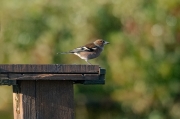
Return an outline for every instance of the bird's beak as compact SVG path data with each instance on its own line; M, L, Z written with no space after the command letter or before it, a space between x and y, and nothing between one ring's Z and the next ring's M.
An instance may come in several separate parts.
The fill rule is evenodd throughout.
M104 44L109 44L109 42L105 41Z

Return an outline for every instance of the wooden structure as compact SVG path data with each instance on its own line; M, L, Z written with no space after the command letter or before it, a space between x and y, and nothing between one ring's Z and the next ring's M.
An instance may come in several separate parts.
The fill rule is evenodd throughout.
M0 66L0 85L13 85L13 101L14 115L14 119L74 119L74 112L73 85L78 83L83 84L105 84L105 70L98 67L98 65L72 65L50 64L43 65L29 64L4 64Z

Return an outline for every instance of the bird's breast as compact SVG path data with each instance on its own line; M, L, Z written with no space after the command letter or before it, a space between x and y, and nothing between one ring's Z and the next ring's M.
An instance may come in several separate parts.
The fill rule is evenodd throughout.
M103 50L98 49L100 50L98 50L91 52L84 52L76 53L75 55L79 56L81 59L88 59L86 60L91 59L93 59L99 56L102 51Z

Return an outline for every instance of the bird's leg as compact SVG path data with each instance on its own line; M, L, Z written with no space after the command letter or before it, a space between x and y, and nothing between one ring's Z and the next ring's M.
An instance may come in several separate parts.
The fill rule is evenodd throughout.
M90 65L93 65L89 62L87 61L89 60L84 60Z

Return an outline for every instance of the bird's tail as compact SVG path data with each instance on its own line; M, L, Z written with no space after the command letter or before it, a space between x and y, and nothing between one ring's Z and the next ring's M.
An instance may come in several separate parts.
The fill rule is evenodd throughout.
M56 53L59 54L71 54L75 52L58 52L60 53Z

